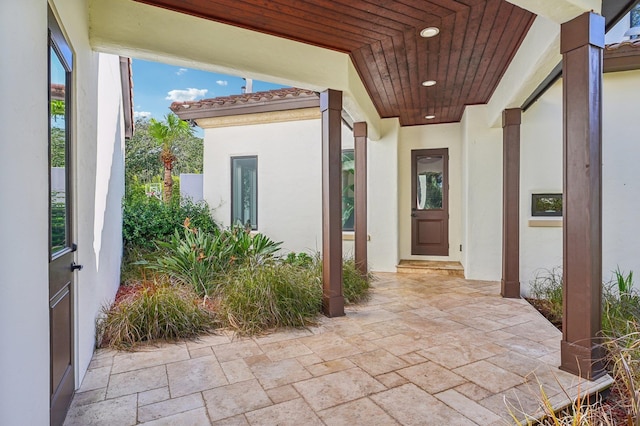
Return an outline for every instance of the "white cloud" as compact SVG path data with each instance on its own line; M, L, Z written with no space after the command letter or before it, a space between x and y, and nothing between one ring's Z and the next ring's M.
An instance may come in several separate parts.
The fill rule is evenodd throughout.
M224 80L217 80L216 83L221 86L226 86L228 85L228 81Z
M134 119L143 118L147 118L151 116L151 112L145 111L134 111Z
M190 101L194 100L199 97L203 97L208 91L207 89L188 88L184 90L175 89L168 92L168 95L165 99L167 100L181 102L186 101Z
M179 68L179 69L176 73L176 75L180 75L179 76L187 72L189 70L185 68Z

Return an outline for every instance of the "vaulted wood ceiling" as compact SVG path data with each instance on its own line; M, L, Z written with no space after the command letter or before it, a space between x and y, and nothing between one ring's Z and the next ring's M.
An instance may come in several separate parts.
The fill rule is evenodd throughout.
M402 126L460 121L465 105L486 104L536 16L504 0L231 0L136 0L141 2L208 19L334 50L349 54L381 118L398 117ZM420 30L432 26L438 27L441 33L430 39L420 37ZM426 80L436 80L436 86L424 87L420 84ZM425 115L435 115L434 119L426 120Z

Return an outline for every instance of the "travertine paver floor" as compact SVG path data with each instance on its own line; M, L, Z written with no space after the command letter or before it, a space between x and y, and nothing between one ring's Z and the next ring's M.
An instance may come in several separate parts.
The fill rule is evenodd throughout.
M95 354L82 384L74 398L65 425L284 425L494 425L511 423L508 405L518 417L537 412L540 399L539 383L554 404L567 399L565 391L573 395L608 386L608 376L596 382L587 382L557 369L561 334L525 301L500 298L498 283L436 276L377 274L370 302L348 309L346 317L320 319L318 325L309 329L284 331L253 338L238 338L229 333L207 336L198 340L150 347L134 353L99 350Z

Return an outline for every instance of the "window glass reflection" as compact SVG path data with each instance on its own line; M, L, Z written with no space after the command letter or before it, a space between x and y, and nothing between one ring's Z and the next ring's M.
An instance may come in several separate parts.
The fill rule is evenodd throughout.
M49 148L50 164L50 231L51 251L52 255L68 246L68 204L66 182L66 171L68 166L67 149L67 108L66 71L55 50L50 48L50 92L49 96L50 126Z
M441 155L434 155L432 156L421 156L417 158L417 197L416 204L418 210L442 209L443 199L443 177L444 157Z

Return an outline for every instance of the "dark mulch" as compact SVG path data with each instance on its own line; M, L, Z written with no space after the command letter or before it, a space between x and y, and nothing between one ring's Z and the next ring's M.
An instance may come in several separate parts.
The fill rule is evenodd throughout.
M543 299L524 298L535 308L548 320L557 328L562 332L562 315L557 313L550 301Z

